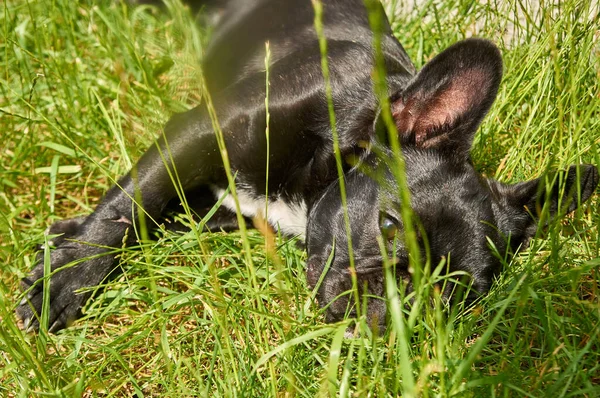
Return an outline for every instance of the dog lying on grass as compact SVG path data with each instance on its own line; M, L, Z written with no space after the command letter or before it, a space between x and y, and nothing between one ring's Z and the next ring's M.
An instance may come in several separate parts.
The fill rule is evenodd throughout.
M517 250L535 234L540 210L546 208L551 217L571 211L591 196L598 183L598 170L592 165L572 166L562 175L563 185L547 186L548 177L510 185L481 177L471 163L469 154L474 134L495 99L502 75L502 59L496 47L486 40L470 39L455 44L427 63L418 74L400 43L393 35L379 3L371 4L372 20L363 0L323 0L322 22L327 45L328 80L324 79L321 49L315 27L313 4L307 0L232 0L225 5L204 58L203 71L213 107L204 104L171 118L163 135L142 157L132 172L121 178L89 216L55 223L48 232L59 235L50 256L49 331L58 331L78 317L89 295L77 291L97 285L115 269L115 260L108 248L121 246L128 230L142 221L151 226L184 191L199 212L223 199L221 208L205 227L212 230L237 228L236 209L248 218L263 215L268 198L267 221L284 234L304 237L308 254L306 270L309 286L318 288L317 298L330 323L355 314L355 296L345 293L355 285L367 297L367 322L380 329L385 327L386 303L383 247L393 260L395 281L411 291L411 238L417 245L413 253L431 257L434 263L446 257L448 272L463 271L470 275L473 291L479 294L487 292L501 263L489 248L490 240L499 253ZM44 265L41 260L22 283L27 295L16 311L28 329L38 329L43 299ZM376 93L373 76L377 65L372 21L380 27L380 47L387 94L384 101ZM265 90L265 44L270 45L269 148L267 153ZM236 194L234 198L213 120L219 123ZM337 142L334 138L328 99L335 113ZM403 164L392 150L399 141ZM341 164L336 160L334 143L338 145ZM449 285L443 292L446 297L453 291ZM413 214L409 220L405 209L409 206Z

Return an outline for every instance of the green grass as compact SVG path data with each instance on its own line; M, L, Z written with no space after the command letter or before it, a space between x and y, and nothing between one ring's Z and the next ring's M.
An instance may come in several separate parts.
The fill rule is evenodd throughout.
M35 247L43 241L43 229L56 220L89 213L117 177L123 174L160 132L169 115L202 102L201 76L197 67L205 36L182 6L172 5L162 12L147 7L133 8L111 1L95 5L64 0L7 0L0 9L0 185L0 396L257 396L469 396L600 397L600 215L597 196L571 217L553 223L533 241L530 249L511 261L487 297L468 313L425 304L398 317L382 338L342 339L345 325L325 325L304 279L304 253L291 241L277 237L277 257L265 252L265 237L251 230L243 245L240 233L189 234L159 233L156 239L122 251L119 261L127 273L107 286L85 310L86 316L58 335L26 334L19 330L13 310L21 298L18 282L35 264ZM500 46L505 62L505 75L497 101L477 134L472 160L484 174L509 182L537 177L550 167L564 168L571 163L600 163L600 6L590 0L566 0L539 10L520 1L484 2L433 0L409 12L395 7L393 28L418 67L453 42L474 34L492 39Z

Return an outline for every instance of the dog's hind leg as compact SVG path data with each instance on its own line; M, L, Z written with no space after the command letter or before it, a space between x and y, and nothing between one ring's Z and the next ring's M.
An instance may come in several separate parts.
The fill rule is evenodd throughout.
M23 288L27 290L26 296L18 307L17 312L27 328L38 329L42 308L44 283L50 283L49 330L54 331L67 327L67 323L78 317L82 306L89 297L90 293L78 293L78 289L97 286L114 270L114 259L118 248L135 241L135 228L141 225L140 221L144 220L146 225L152 225L153 220L158 220L167 203L185 190L204 184L210 184L223 173L221 157L208 115L204 108L198 107L183 114L175 115L166 126L164 135L144 154L132 171L111 188L93 213L80 222L72 222L58 225L66 228L67 239L63 239L50 254L50 275L44 275L44 262L40 261L30 274L22 282Z

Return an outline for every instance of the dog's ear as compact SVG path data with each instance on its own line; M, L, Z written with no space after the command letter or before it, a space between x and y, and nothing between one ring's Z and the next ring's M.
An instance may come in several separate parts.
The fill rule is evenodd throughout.
M481 39L467 39L450 47L426 64L406 89L398 93L391 99L392 113L395 120L401 142L405 145L414 145L424 148L436 148L445 149L461 155L468 155L475 131L495 99L502 76L502 60L498 49L491 42Z
M500 204L499 212L496 216L499 225L505 234L511 234L511 245L515 247L526 242L535 235L539 221L545 208L547 212L543 221L547 223L556 217L573 211L582 203L588 200L594 192L599 182L599 176L597 167L590 165L572 165L568 171L549 173L540 178L525 182L510 185L494 182L490 184Z

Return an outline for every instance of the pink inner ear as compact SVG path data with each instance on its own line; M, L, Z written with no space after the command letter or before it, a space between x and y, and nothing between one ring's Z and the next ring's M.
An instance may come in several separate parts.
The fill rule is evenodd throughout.
M466 114L485 98L485 94L490 88L490 83L484 71L473 68L463 68L450 77L450 81L440 87L435 91L427 91L420 88L407 98L397 100L392 107L392 112L398 128L398 132L406 138L413 134L415 144L426 148L437 145L440 141L445 139L460 117ZM440 136L434 135L442 126L448 126L448 129L443 129L446 133Z

